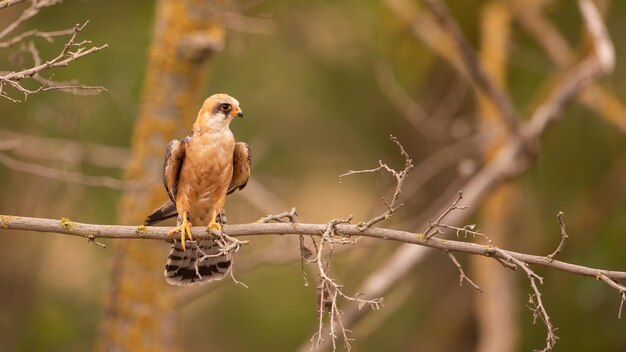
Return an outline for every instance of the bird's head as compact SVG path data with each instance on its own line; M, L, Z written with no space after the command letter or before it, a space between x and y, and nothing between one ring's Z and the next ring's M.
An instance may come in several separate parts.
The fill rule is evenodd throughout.
M239 102L234 98L226 94L214 94L205 100L202 107L199 112L197 121L202 127L212 129L220 129L227 128L232 120L236 117L243 117L243 112L239 105Z

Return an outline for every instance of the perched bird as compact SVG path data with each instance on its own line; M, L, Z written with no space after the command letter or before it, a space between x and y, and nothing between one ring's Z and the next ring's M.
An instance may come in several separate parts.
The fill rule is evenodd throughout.
M177 226L168 235L180 234L180 241L174 240L165 268L165 276L168 283L175 285L187 285L222 279L228 272L232 264L230 254L220 254L220 247L213 239L193 240L191 229L192 225L207 225L209 231L215 229L221 232L221 226L216 220L224 206L226 195L245 187L250 175L251 156L249 147L246 143L236 142L233 134L229 128L230 122L236 117L243 117L243 113L237 100L225 94L215 94L205 100L189 135L181 141L173 140L168 144L164 162L163 179L169 201L157 209L146 218L145 225L150 225L163 220L177 216Z

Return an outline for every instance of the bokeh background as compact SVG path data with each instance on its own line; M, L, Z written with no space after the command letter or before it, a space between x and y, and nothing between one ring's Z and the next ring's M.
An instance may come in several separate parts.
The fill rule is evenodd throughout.
M348 170L376 167L379 158L401 169L403 161L388 135L395 135L418 165L407 183L403 207L384 226L416 232L426 209L476 171L483 159L480 138L452 154L443 165L420 163L442 149L476 135L480 118L473 89L450 65L414 35L406 21L393 10L392 1L252 1L215 3L242 17L248 25L226 21L226 47L214 56L207 69L209 87L203 96L226 91L241 102L246 118L231 125L238 140L248 141L253 151L255 186L251 195L238 194L228 199L229 223L250 223L264 215L297 207L302 222L323 222L352 215L359 221L383 210L381 196L390 197L394 181L388 174L351 176L339 182L338 176ZM89 97L51 91L31 96L22 104L0 99L0 154L15 161L88 175L122 179L139 105L155 11L154 1L66 1L41 12L21 29L58 30L89 19L90 23L80 36L110 48L54 71L54 79L77 79L83 84L106 86L107 92ZM626 271L626 182L626 132L579 103L565 110L566 117L544 136L536 165L515 183L507 202L513 210L504 218L495 244L522 252L548 254L556 247L560 236L555 214L563 210L570 236L561 260L591 266ZM0 230L0 351L83 351L92 349L98 337L112 252L74 237ZM235 267L238 279L248 285L247 289L227 280L190 293L191 301L180 306L183 347L188 351L292 351L306 346L317 325L315 288L304 285L296 240L270 237L256 238L237 255ZM488 333L478 328L483 311L476 298L497 300L500 290L478 293L466 285L459 287L457 270L441 252L432 251L385 295L385 306L353 326L353 351L475 351ZM560 336L557 351L622 351L626 349L626 319L617 320L619 296L602 282L537 267L544 279L543 299ZM19 171L4 162L0 166L0 214L69 219L82 222L108 224L117 223L120 189L93 187ZM556 67L536 40L513 19L507 49L507 89L522 116L527 116L545 95L549 84L565 71ZM525 274L507 271L488 258L480 258L495 272L505 271L509 279L503 282L512 299L499 307L514 320L515 351L527 351L543 345L546 331L525 307L530 290ZM333 274L352 292L393 253L399 244L365 239L355 246L341 249L333 261ZM626 2L600 1L616 51L616 70L598 83L620 100L626 102ZM528 1L554 25L581 58L589 49L575 1ZM474 47L479 47L485 8L500 1L450 1L451 11ZM29 57L18 47L0 50L0 71L11 71L29 64ZM11 22L29 4L25 3L0 10L0 28ZM51 57L61 49L63 38L50 43L35 38L42 57ZM492 215L485 210L469 222L478 226ZM471 273L474 262L459 254L461 261ZM412 99L414 107L393 100L399 96ZM161 253L164 261L169 247L165 242ZM309 280L314 282L314 272L307 269ZM468 204L476 212L482 204Z

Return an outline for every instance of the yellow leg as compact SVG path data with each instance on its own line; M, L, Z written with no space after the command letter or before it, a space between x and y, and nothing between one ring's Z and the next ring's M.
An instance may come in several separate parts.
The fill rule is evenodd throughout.
M192 232L191 230L192 226L191 222L188 221L187 216L187 212L183 212L182 215L182 220L181 224L168 232L168 236L171 236L177 232L180 232L181 236L181 241L183 250L185 251L186 247L186 243L185 242L188 236L189 240L193 240L192 236Z
M211 219L208 225L208 231L211 232L211 230L216 230L220 232L221 234L222 230L222 229L220 224L216 222L217 213L218 212L214 211L212 213Z

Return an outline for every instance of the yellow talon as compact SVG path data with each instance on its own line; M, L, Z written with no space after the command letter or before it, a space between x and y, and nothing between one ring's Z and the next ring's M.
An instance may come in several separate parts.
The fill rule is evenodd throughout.
M220 224L216 222L216 218L217 216L216 212L212 212L212 217L208 225L209 232L211 232L211 230L216 230L221 233L222 232L222 228Z
M168 232L168 236L171 236L177 232L180 232L181 236L181 241L183 250L185 251L186 249L186 237L190 238L189 239L189 240L193 240L192 233L192 224L187 219L187 213L183 211L182 218L182 223L178 226Z
M216 230L220 232L222 231L222 228L220 224L216 222L210 222L208 226L210 230Z

